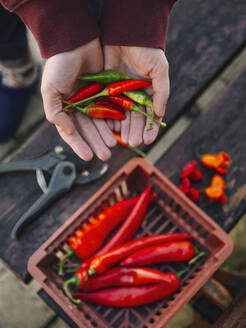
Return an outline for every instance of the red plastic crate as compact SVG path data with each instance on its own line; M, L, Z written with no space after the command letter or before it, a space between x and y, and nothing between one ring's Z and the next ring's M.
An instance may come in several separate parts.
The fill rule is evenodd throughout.
M120 170L92 197L55 233L33 254L28 263L28 269L31 275L41 284L44 289L60 306L75 323L80 327L121 328L131 327L146 328L155 327L163 328L171 319L192 297L206 282L220 266L231 253L233 248L233 243L230 237L210 218L171 183L165 176L146 160L135 158L129 162ZM159 302L143 306L123 309L113 308L82 302L78 305L73 304L64 294L62 288L64 278L58 276L53 267L58 261L59 257L64 255L68 250L66 243L67 238L78 228L85 219L92 216L121 199L140 194L147 185L152 185L153 191L157 192L157 200L149 207L144 223L136 237L171 232L183 232L191 234L193 244L206 252L206 256L200 259L193 267L191 271L182 278L180 289L170 297ZM185 268L186 264L179 263L170 265L166 264L157 267L162 271L171 271L176 272Z

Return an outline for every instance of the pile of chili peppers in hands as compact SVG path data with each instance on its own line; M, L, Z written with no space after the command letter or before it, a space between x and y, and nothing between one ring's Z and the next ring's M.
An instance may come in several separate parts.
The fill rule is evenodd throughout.
M152 85L149 81L131 78L115 70L109 70L107 71L103 71L98 73L81 76L77 79L87 82L91 84L82 87L72 96L67 99L63 99L63 110L65 111L78 110L90 117L106 119L111 119L124 120L126 117L124 112L125 110L138 112L150 119L148 130L152 130L152 123L155 122L164 128L166 124L157 119L155 116L152 99L143 89ZM141 109L137 104L152 107L152 115L150 115Z
M66 241L72 250L59 261L59 274L63 275L63 266L68 257L74 254L82 261L75 270L73 276L64 282L64 292L71 301L77 304L82 300L112 307L123 307L138 306L161 300L173 294L180 286L180 277L189 271L191 266L196 260L205 254L197 250L191 243L191 235L184 233L171 233L147 236L132 241L143 222L150 204L156 199L156 195L151 191L151 187L147 186L140 196L122 200L105 210L95 217L93 221L88 221ZM161 263L172 263L175 262L188 262L187 268L176 274L172 272L163 272L145 266ZM112 237L108 239L108 235L118 227ZM71 285L78 291L72 293L70 289Z
M213 169L217 172L212 178L210 186L206 187L203 193L211 202L219 202L224 205L227 201L225 193L225 182L222 176L227 173L227 167L230 163L230 159L229 155L225 152L221 152L215 155L211 154L206 154L199 156L200 161L203 166L209 169ZM181 182L178 187L186 196L196 203L200 202L201 195L200 191L193 187L191 187L191 182L198 182L202 180L203 176L202 171L197 168L197 161L192 161L185 165L180 175Z

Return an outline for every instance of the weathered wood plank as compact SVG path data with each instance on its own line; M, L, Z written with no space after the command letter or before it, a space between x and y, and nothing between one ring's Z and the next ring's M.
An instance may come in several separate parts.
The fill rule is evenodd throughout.
M191 101L224 66L241 47L245 41L246 23L244 5L244 0L233 0L229 5L218 0L202 1L185 0L177 2L172 15L170 26L168 46L168 56L171 68L172 94L168 107L167 121L170 125L183 111ZM28 277L26 269L28 259L33 252L84 202L120 167L133 155L127 150L114 150L113 161L110 171L106 176L99 181L87 186L76 187L42 215L27 230L20 242L14 242L10 239L9 234L12 226L20 216L39 196L41 192L36 184L34 173L27 173L10 174L0 177L0 195L1 199L0 210L0 235L1 241L0 256L23 280L27 281ZM32 139L27 142L20 150L15 158L33 157L40 154L58 144L62 144L54 128L45 124ZM233 5L233 15L230 13Z
M170 22L167 44L167 56L170 65L171 93L166 114L166 120L169 125L182 113L193 100L224 67L237 52L239 48L246 44L245 32L246 30L246 12L245 1L241 0L225 1L223 3L219 0L208 1L198 0L178 0L173 9Z
M226 327L244 328L246 325L246 286L242 286L242 289L238 296L237 296L227 310L222 314L221 318L214 324L213 328L228 328Z
M228 198L228 203L223 206L216 204L203 208L211 217L227 231L229 232L246 211L246 154L245 150L246 144L246 128L245 130L246 114L245 92L246 84L246 68L220 98L209 108L198 117L193 124L181 137L177 142L157 163L157 167L165 174L177 185L179 181L179 174L183 166L188 162L194 158L194 150L199 147L205 153L216 153L220 151L225 151L229 153L232 159L232 163L225 178L226 184L226 194ZM214 171L203 169L205 176L202 183L198 185L200 191L209 184Z
M123 149L118 146L114 151L114 161L111 163L109 171L99 180L87 185L74 186L69 192L58 200L39 216L37 220L28 226L20 237L20 241L13 241L10 237L10 232L13 226L18 219L42 193L36 182L35 173L24 172L20 173L9 173L0 176L0 196L1 200L0 229L0 237L1 243L0 252L0 256L26 283L29 279L26 267L28 259L33 252L53 233L57 230L58 227L62 224L90 197L128 160L135 155L127 149ZM46 122L41 130L35 135L29 141L18 154L14 159L25 158L30 158L38 156L45 151L53 149L56 145L60 145L68 150L68 146L62 142L55 128L49 126Z

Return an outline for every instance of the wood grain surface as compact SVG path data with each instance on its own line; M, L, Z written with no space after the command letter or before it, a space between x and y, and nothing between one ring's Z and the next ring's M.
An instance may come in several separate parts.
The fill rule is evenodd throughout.
M226 194L228 201L225 205L217 204L201 204L201 207L222 227L229 232L246 211L246 154L245 150L246 144L246 131L245 127L246 117L246 104L245 99L246 77L246 63L245 69L218 100L198 117L189 129L185 132L171 149L158 161L156 166L169 178L177 185L179 182L179 175L184 165L195 158L194 150L200 148L202 153L217 153L221 151L229 152L232 162L228 169L228 173L224 176L226 183ZM208 186L215 171L204 168L204 180L196 186L201 190Z
M222 3L218 0L208 1L196 0L198 1L186 0L177 2L172 14L167 47L168 49L167 55L170 63L171 69L172 93L167 111L167 121L170 126L180 114L185 110L187 106L216 75L240 48L245 43L246 27L244 0L235 0L231 3ZM27 282L29 278L27 271L27 261L31 254L82 204L113 174L130 158L134 155L127 150L117 147L113 152L113 160L110 170L102 179L87 186L80 186L74 188L52 206L32 224L28 228L19 241L12 241L9 236L11 229L20 216L26 211L42 193L36 183L34 173L13 173L0 176L0 235L1 241L0 256L19 277ZM58 136L55 128L45 123L32 138L27 141L12 160L18 159L31 158L38 156L58 145L64 145ZM222 220L220 217L221 211L218 207L218 214L214 217L220 224ZM164 164L174 168L173 174L178 172L178 166ZM238 217L241 212L240 207L236 210ZM233 16L230 10L233 6ZM231 215L228 211L228 221ZM174 152L172 159L176 158ZM208 139L214 144L213 139ZM163 163L168 163L165 159Z
M219 319L214 325L213 328L242 328L246 327L246 287L242 285L242 289L241 291L229 307L222 315Z
M206 1L196 0L177 1L171 16L167 46L167 56L170 64L171 94L167 109L166 120L169 126L177 119L209 83L226 65L245 43L246 18L245 4L243 0L236 0L222 4L220 0ZM157 166L174 182L178 184L178 173L186 162L193 158L193 148L201 145L204 151L215 151L226 150L232 155L233 163L226 178L229 203L222 209L219 204L205 210L223 227L229 231L245 210L246 203L244 199L246 190L244 183L245 179L245 151L243 151L246 138L244 130L245 110L244 97L246 82L245 72L233 85L228 93L223 96L216 105L208 109L201 117L196 120L195 124L167 154L159 161ZM33 232L41 229L42 233L34 241L34 235L26 235L25 239L30 238L22 245L16 246L17 256L25 254L25 258L20 261L15 265L12 242L5 237L5 246L0 248L0 255L23 279L27 279L26 262L29 257L67 217L67 210L62 200L52 208L32 228ZM42 289L39 294L45 302L51 306L67 323L71 327L77 327L69 319L63 311L57 306ZM131 156L128 150L115 151L114 167L120 166ZM70 199L69 209L72 213L78 206L77 189L66 196ZM39 144L41 148L45 148L46 142L50 142L50 134L53 129L44 127L37 140L41 141L41 136L48 138ZM17 191L13 190L13 198L8 200L9 207L15 208L17 204L16 198ZM29 149L24 148L19 156L32 154ZM20 175L15 184L22 195L20 183ZM31 176L27 175L25 179L30 189ZM88 195L83 190L83 203ZM103 181L96 182L96 188L100 187ZM3 225L3 215L0 215L0 225ZM56 218L52 217L52 213L57 213ZM207 178L212 176L206 172ZM39 147L35 147L38 153ZM30 204L29 198L26 204ZM46 224L51 221L50 226Z
M166 53L170 66L171 92L171 96L169 100L165 118L169 125L185 110L198 95L225 66L238 51L239 48L246 44L246 9L244 0L223 1L223 3L219 0L209 0L205 1L201 0L180 0L175 3L171 16L167 42L167 49Z

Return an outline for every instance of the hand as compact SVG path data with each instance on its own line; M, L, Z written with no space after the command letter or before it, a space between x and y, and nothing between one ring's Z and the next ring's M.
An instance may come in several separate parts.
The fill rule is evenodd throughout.
M145 90L151 95L153 95L153 102L155 113L160 120L164 116L166 104L169 96L169 68L167 60L163 50L159 49L140 47L118 46L104 46L104 51L105 69L116 69L130 76L138 78L150 79L152 82L152 87ZM133 147L137 147L143 142L146 144L151 144L156 138L158 133L159 127L156 123L153 123L153 129L147 132L147 127L149 120L146 121L144 116L135 112L127 113L127 119L121 122L117 121L114 122L114 129L119 132L121 129L121 135L124 142L128 143ZM147 112L151 115L151 108L146 108ZM108 123L112 129L112 121Z
M86 161L92 160L93 152L103 161L110 159L111 153L108 147L113 147L117 143L105 120L99 119L91 119L87 117L80 112L76 112L69 114L62 112L62 98L68 98L79 84L77 78L79 75L101 71L103 67L103 55L99 40L95 39L87 44L73 50L55 55L47 60L42 79L41 89L46 117L49 121L55 125L60 135L65 142L69 144L76 154Z

